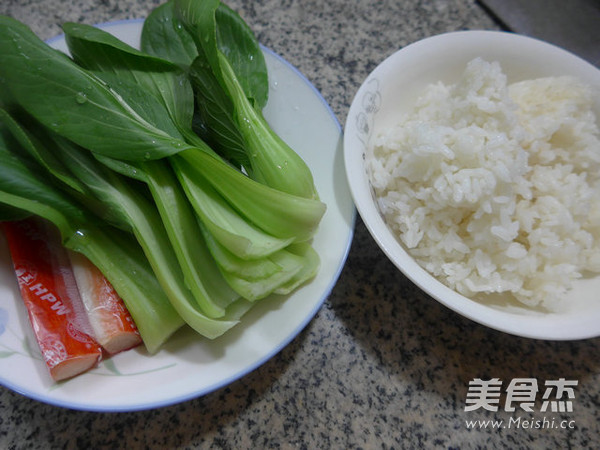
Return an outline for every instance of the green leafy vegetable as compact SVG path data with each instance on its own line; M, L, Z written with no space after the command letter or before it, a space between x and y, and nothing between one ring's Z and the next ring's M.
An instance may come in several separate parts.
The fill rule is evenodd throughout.
M235 11L215 0L176 0L157 7L144 23L139 51L104 31L87 25L66 23L63 28L71 57L51 49L20 22L0 15L0 102L7 110L0 110L1 143L0 156L0 220L34 214L53 222L61 231L66 246L83 253L101 269L130 307L147 346L154 352L183 321L205 337L216 338L238 323L242 315L257 301L271 294L287 294L316 275L320 260L310 243L327 207L319 200L310 171L303 160L275 134L261 113L268 100L268 73L262 51L250 28ZM157 290L156 299L148 299L150 289Z
M118 41L104 32L88 26L72 26L68 24L65 28L71 52L79 63L105 81L118 74L121 81L117 87L121 96L135 108L140 104L139 97L147 98L152 93L168 111L185 111L179 115L170 113L175 123L189 136L189 114L184 113L189 105L187 94L192 98L191 93L183 89L164 89L163 86L182 85L183 81L179 79L179 70L156 58L148 57ZM189 149L182 152L188 163L183 166L177 157L172 161L182 185L197 213L217 240L241 258L256 258L265 257L296 239L306 239L289 226L297 222L295 218L280 228L286 235L283 239L270 236L242 218L205 180L206 168L211 168L204 161L188 164L197 152ZM164 166L155 162L145 162L141 171L146 174L145 181L154 187L152 191L164 221L170 233L172 244L176 250L188 279L195 281L187 284L193 287L202 282L197 269L189 268L194 260L184 253L194 247L189 245L200 238L199 233L193 233L194 227L189 212L178 214L185 206L184 201L170 201L170 205L177 204L177 208L166 207L166 198L160 196L157 187L168 186L171 198L180 190L174 181L167 183ZM236 200L242 199L238 208L246 211L258 201L248 201L248 195L240 196L240 189L244 188L242 182L255 184L219 160L203 142L195 137L194 141L205 153L211 162L218 162L219 178L213 179L216 186L223 186L223 180L233 177L235 191L229 191L229 195ZM214 314L214 308L210 308L210 296L196 294L209 314ZM248 219L260 223L265 214L265 208L258 212L255 207ZM238 287L237 291L245 298L256 299L256 290L243 290ZM273 215L285 218L285 209L291 204L287 201L278 204L284 208ZM318 210L318 221L322 214L322 203L312 202ZM187 221L177 224L171 223L177 217L185 217ZM206 264L203 258L197 257L203 252L197 252L196 261ZM154 182L152 174L156 175L162 179ZM158 119L148 118L159 127ZM193 176L185 176L194 170L192 166L197 169ZM268 210L278 203L270 203ZM88 55L101 55L92 59ZM282 193L272 192L281 198ZM259 292L267 293L262 287ZM263 192L263 187L256 185ZM257 281L253 280L247 286Z
M143 25L141 39L141 50L150 55L154 55L165 60L170 61L186 69L197 56L198 52L194 40L188 32L184 28L180 21L174 17L174 1L167 1L153 10L146 19Z
M157 128L145 120L108 85L89 72L81 68L65 55L51 48L34 35L29 28L12 18L0 15L0 78L3 87L9 91L11 98L47 127L94 152L119 159L138 161L161 158L182 151L182 141L173 139L174 129L169 133Z
M232 120L243 142L246 156L250 165L246 168L251 177L281 191L309 199L318 199L312 175L307 165L272 129L262 115L261 111L266 102L268 89L266 67L260 47L254 36L240 16L217 0L196 1L192 0L175 0L175 13L190 32L196 43L199 55L190 66L192 80L195 84L199 103L216 104L216 108L204 111L204 117L210 130L211 123L218 122L224 111L232 112ZM217 96L205 88L218 84L223 92ZM214 100L218 97L223 100L217 104ZM214 136L215 141L219 142L219 136Z

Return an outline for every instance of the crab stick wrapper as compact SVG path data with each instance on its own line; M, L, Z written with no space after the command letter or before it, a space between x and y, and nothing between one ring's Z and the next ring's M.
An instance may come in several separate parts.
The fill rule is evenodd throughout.
M2 223L2 227L6 236L22 298L26 307L31 324L43 358L49 370L51 377L56 381L67 379L86 371L95 366L102 359L102 348L95 340L84 308L80 297L67 252L61 244L58 232L50 225L38 219L28 219L20 221Z

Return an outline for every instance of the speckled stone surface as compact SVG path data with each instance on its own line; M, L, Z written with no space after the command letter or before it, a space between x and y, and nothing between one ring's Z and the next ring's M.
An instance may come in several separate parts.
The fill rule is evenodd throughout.
M0 387L0 449L195 448L368 449L435 448L600 448L600 338L579 342L545 342L514 337L479 326L455 314L422 293L393 267L376 245L359 219L347 263L335 288L315 318L290 345L258 369L230 385L204 397L156 410L118 414L79 412L48 406ZM370 70L385 57L409 43L434 34L464 29L498 29L498 25L477 2L469 0L326 1L310 0L232 0L227 3L239 11L255 31L262 42L293 64L318 88L343 125L353 95ZM510 380L521 377L547 380L562 378L579 380L571 413L550 413L547 419L570 420L574 428L540 429L468 429L465 420L514 419L518 414L509 412L465 411L469 380L495 378ZM92 23L144 17L159 1L121 0L1 0L0 11L28 23L42 39L59 34L59 24L67 20ZM542 418L538 413L524 413L524 418Z

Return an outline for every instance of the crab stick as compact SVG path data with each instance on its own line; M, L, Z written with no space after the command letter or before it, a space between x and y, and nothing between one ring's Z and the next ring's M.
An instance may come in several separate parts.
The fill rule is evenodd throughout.
M96 339L106 352L112 355L140 345L142 341L138 330L123 301L116 292L110 283L98 269L83 255L69 250L71 263L81 298Z
M26 307L33 331L50 374L55 381L67 379L86 371L95 366L102 359L102 348L95 340L80 297L67 252L61 244L60 237L57 230L41 220L31 218L20 221L4 222L2 226L8 245L22 298Z

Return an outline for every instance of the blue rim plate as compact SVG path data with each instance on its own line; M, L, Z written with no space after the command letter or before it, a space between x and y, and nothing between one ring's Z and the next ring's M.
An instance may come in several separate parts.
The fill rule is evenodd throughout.
M0 329L0 384L26 396L49 404L72 409L109 412L144 410L174 404L207 394L240 378L257 368L280 351L302 331L319 310L335 285L345 262L353 236L356 213L346 180L343 164L341 127L329 106L312 84L295 68L271 50L263 47L270 78L270 97L264 115L278 134L304 158L311 168L320 197L327 205L327 211L314 240L314 246L321 258L321 269L316 278L289 296L265 299L244 317L241 324L219 339L210 342L187 329L178 332L157 355L149 356L145 351L137 349L117 355L87 373L58 384L52 382L29 330L27 315L22 304L4 240L0 240ZM131 45L138 47L143 20L128 20L97 25ZM63 35L47 41L56 49L67 50Z

